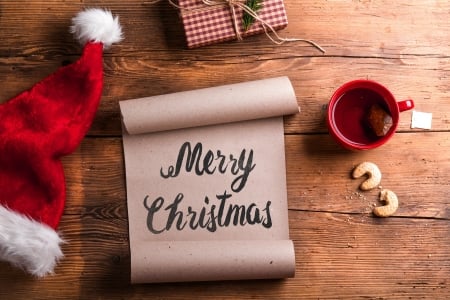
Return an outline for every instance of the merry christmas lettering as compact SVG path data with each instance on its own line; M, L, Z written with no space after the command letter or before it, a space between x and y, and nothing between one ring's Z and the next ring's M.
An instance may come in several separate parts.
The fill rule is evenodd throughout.
M181 231L187 226L193 230L200 228L215 232L218 227L241 226L260 224L267 229L272 227L270 212L271 201L267 201L263 209L259 208L256 203L251 203L247 206L230 203L233 193L228 193L226 188L224 192L215 196L215 203L206 195L203 200L204 206L198 210L189 205L186 210L179 209L185 197L183 193L178 193L174 200L167 204L164 198L160 196L151 202L148 195L144 199L143 204L147 211L147 227L150 232L157 234L174 229ZM226 155L220 150L215 151L209 150L203 154L203 144L197 143L192 149L191 142L186 142L180 147L176 162L168 167L161 167L160 175L164 180L179 176L183 173L193 173L198 176L230 173L234 177L229 187L232 192L237 193L241 192L244 188L252 171L256 165L253 161L253 150L242 149L238 157L232 154ZM164 226L156 227L154 219L162 217L167 220Z

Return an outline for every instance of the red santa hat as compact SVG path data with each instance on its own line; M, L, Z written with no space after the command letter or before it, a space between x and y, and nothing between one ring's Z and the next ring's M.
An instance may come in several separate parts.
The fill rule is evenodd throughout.
M79 60L58 70L28 90L0 105L0 260L7 261L38 277L42 277L53 272L55 265L63 256L60 245L64 242L56 231L65 205L65 181L63 167L60 158L73 152L78 146L90 127L93 120L101 98L103 83L103 64L102 59L103 49L122 39L122 31L117 17L113 17L110 11L98 9L88 9L79 13L73 20L71 30L84 46L83 53Z

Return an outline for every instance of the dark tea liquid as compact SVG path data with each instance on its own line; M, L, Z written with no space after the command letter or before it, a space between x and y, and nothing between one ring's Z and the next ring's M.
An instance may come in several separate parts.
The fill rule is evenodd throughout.
M368 113L372 105L377 104L379 105L388 111L383 99L379 94L367 89L356 88L358 89L351 90L342 95L336 102L334 108L334 121L337 128L341 135L349 142L354 144L365 145L370 144L382 138L377 136L370 127L367 120Z

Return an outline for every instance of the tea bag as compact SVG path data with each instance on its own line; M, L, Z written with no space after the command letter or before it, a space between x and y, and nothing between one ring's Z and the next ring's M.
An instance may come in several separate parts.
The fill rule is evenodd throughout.
M377 136L385 136L388 132L392 125L393 124L391 115L384 110L380 105L376 104L375 104L371 106L371 107L368 114L368 121L371 128Z

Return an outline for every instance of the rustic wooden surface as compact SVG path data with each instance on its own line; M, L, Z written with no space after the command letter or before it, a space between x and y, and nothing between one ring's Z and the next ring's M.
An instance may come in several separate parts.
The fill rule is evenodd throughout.
M366 1L284 0L290 24L280 32L283 36L313 39L327 50L325 56L302 42L274 46L263 36L251 37L242 42L224 43L193 50L186 50L182 28L175 9L163 1L155 5L140 1L89 1L2 1L0 5L0 103L30 87L60 66L76 60L81 50L68 31L71 17L84 7L105 7L119 15L127 39L105 52L105 85L101 106L91 130L75 153L64 158L68 192L66 208L59 230L68 242L62 247L66 257L57 268L55 276L37 280L5 264L0 262L0 299L75 299L208 298L252 299L257 298L319 298L450 299L450 3L444 0L430 1ZM296 249L296 277L284 280L130 285L128 230L124 171L118 101L128 99L277 76L288 75L294 85L302 113L285 119L285 128L290 234ZM411 112L402 113L398 132L390 142L379 149L360 153L351 153L337 147L327 134L324 122L324 107L333 91L342 83L357 78L369 78L387 85L399 99L410 97L415 100L417 110L433 113L432 130L410 129ZM357 188L358 182L350 179L350 171L358 163L367 160L377 163L383 172L382 186L394 189L400 200L400 207L394 216L384 219L374 217L370 210L377 204L376 191L361 194Z

